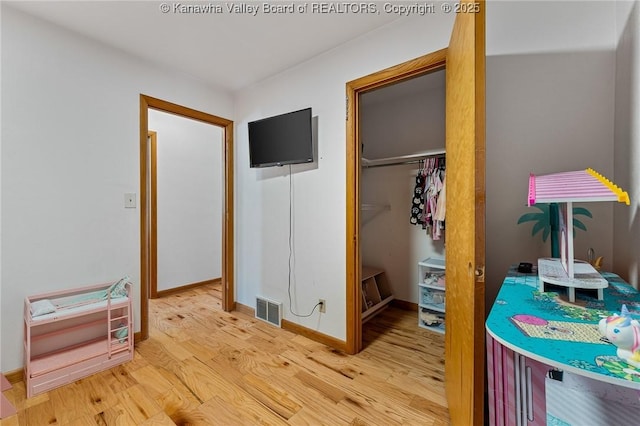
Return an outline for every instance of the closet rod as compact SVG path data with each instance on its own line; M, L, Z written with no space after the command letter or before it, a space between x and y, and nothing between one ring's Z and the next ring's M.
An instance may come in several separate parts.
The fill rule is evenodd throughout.
M445 152L444 148L439 150L434 150L422 153L402 156L391 157L369 160L363 157L361 160L361 167L366 168L388 166L396 165L417 163L427 158L437 156L443 156Z

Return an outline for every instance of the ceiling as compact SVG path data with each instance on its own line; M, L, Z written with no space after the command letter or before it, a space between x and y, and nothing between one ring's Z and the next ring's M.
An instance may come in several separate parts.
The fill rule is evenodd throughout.
M3 8L6 4L158 65L190 75L217 89L234 92L276 74L403 17L382 11L381 2L374 2L381 13L312 13L311 8L305 13L264 13L263 8L254 15L248 11L229 11L228 5L264 5L261 0L197 1L152 0L132 1L1 1ZM615 48L615 2L581 2L581 17L575 21L575 2L546 2L545 7L538 7L535 1L501 1L493 0L487 13L487 56L498 55ZM217 5L223 9L217 13L180 13L180 5ZM292 4L288 1L267 0L271 4ZM322 4L366 4L370 3L325 2ZM170 6L167 14L161 11L162 4ZM294 6L313 2L294 1Z
M233 92L283 71L397 19L398 15L383 13L311 13L310 9L305 13L265 13L262 2L255 1L239 2L224 2L128 1L18 1L3 3L135 56L189 75L217 89ZM222 10L209 13L185 13L179 8L184 5L217 6ZM229 11L228 6L250 5L261 7L255 16L249 11ZM287 2L271 2L270 4L291 4ZM166 6L170 9L165 14L161 9ZM293 3L297 6L304 3Z

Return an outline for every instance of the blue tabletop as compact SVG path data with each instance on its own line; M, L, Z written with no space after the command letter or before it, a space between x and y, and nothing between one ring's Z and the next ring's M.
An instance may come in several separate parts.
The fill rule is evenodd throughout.
M519 273L514 264L504 281L486 322L486 328L490 335L504 345L517 352L557 368L628 387L640 389L640 368L629 364L617 356L617 347L603 339L598 329L599 320L621 311L622 304L626 305L632 318L640 319L640 293L615 274L603 272L603 276L610 284L604 291L604 300L598 300L596 290L576 290L576 303L569 303L565 288L546 284L544 293L538 290L539 281L536 273L530 274Z

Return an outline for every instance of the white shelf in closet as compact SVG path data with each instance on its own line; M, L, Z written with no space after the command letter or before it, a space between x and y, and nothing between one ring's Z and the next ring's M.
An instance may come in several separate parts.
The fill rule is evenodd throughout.
M385 204L381 204L364 203L361 204L362 220L362 225L365 225L382 212L391 210L391 206L387 203Z
M440 333L445 333L445 287L444 283L445 267L445 259L428 258L418 263L420 282L418 283L419 297L419 304L418 325L423 328Z
M390 210L390 204L381 204L363 203L360 208L364 211L379 211Z
M444 259L432 258L431 257L419 262L419 266L423 266L426 267L440 270L444 270L446 265L445 261Z

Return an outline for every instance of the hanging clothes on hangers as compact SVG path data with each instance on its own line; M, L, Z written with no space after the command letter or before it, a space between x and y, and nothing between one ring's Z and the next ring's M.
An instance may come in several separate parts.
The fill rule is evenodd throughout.
M445 176L444 159L436 157L429 157L422 162L416 178L416 185L414 189L410 222L415 225L421 225L434 240L439 240L442 236L444 230L445 206Z
M413 193L410 219L410 223L414 225L419 225L425 228L426 224L424 214L424 195L425 181L423 171L424 170L423 161L421 161L419 170L415 180L415 185Z
M444 230L445 208L445 180L444 169L441 165L437 165L433 173L434 178L437 182L436 185L437 192L434 197L435 206L433 216L433 239L438 240L442 237L442 233Z
M439 240L441 236L441 228L436 218L436 212L437 208L438 196L442 187L442 182L438 170L438 158L431 158L430 167L428 170L428 178L430 185L426 195L428 200L431 230L431 235L434 240Z

